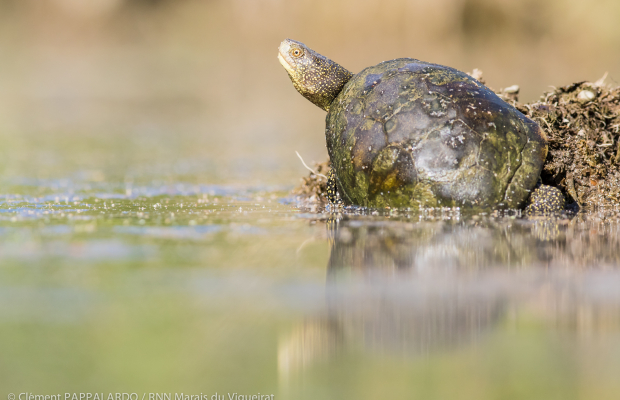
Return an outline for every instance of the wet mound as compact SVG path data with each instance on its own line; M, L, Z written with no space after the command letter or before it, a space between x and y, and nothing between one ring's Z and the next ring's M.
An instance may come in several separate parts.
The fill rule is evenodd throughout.
M581 82L559 88L552 92L544 94L539 101L525 104L518 102L518 85L497 92L503 99L512 104L527 116L537 122L546 133L549 140L549 151L541 176L543 183L559 188L566 197L568 203L576 203L583 208L620 206L620 87L612 88L605 86L602 80L595 83ZM315 170L307 177L303 178L300 186L292 192L307 201L326 202L327 181L324 176L329 169L329 162L315 164ZM480 73L471 75L484 82Z
M549 152L541 175L543 183L560 188L566 196L584 207L620 205L620 87L612 89L604 86L600 83L581 82L560 88L543 96L540 101L528 104L516 104L517 108L540 125L549 137Z

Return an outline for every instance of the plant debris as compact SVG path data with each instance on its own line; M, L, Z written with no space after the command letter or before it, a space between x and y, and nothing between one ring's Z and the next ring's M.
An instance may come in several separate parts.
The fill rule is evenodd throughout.
M541 175L542 183L559 188L566 197L569 203L576 203L581 207L591 208L620 206L620 87L613 88L604 85L604 77L596 83L580 82L559 88L542 96L539 101L523 104L518 102L519 87L515 85L495 92L502 98L541 126L549 139L549 152ZM315 163L315 172L302 179L301 185L294 189L293 193L310 202L326 202L327 180L318 174L326 175L330 167L329 162ZM481 71L475 70L470 75L483 82Z
M549 142L549 152L541 176L543 183L560 188L568 198L578 203L580 207L615 206L620 205L620 88L608 88L600 81L596 83L582 82L562 87L544 95L539 102L521 105L514 104L524 114L538 123L548 136Z
M314 171L310 172L309 176L302 178L299 186L294 189L292 193L298 196L303 200L312 203L327 203L327 180L326 176L331 168L331 163L327 160L326 162L314 163Z

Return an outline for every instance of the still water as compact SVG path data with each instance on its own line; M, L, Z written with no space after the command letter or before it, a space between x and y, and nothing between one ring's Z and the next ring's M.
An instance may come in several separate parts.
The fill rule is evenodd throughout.
M272 394L279 399L452 399L617 399L620 392L620 213L615 210L600 210L547 218L525 218L517 213L469 215L453 210L430 210L420 214L387 210L334 213L296 203L285 190L255 186L198 185L181 181L140 185L91 178L85 179L11 181L0 203L0 385L5 392L24 393L107 392L204 394Z

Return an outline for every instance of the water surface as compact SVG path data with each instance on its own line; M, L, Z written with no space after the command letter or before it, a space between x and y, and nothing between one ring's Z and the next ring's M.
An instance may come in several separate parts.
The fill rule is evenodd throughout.
M602 210L545 218L526 218L515 212L468 215L456 210L429 210L420 214L391 210L334 213L297 204L283 188L195 184L179 181L138 185L122 181L67 178L13 182L0 202L0 363L2 387L11 392L99 392L272 393L278 398L406 399L417 398L613 399L620 393L620 215L617 210Z

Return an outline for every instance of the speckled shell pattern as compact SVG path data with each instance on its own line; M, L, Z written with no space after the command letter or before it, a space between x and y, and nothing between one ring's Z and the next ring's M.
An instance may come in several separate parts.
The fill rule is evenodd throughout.
M501 99L486 87L468 75L452 68L413 59L396 59L367 68L352 78L331 105L326 121L326 140L339 191L345 203L370 207L453 207L503 209L522 208L539 177L547 152L546 137L538 125Z

